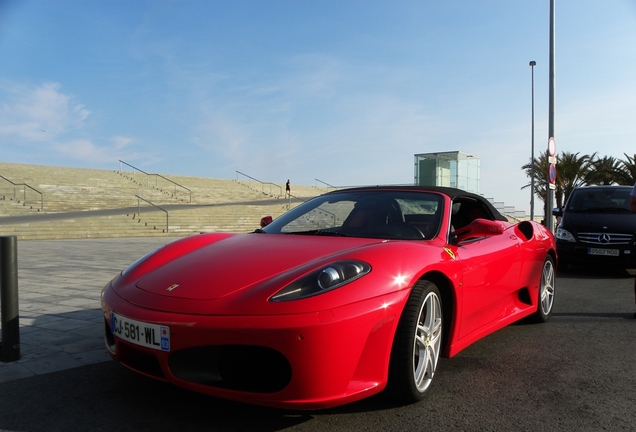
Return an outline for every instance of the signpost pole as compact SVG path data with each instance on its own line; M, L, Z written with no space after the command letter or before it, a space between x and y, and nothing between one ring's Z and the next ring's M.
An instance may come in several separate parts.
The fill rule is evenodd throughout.
M549 109L548 132L548 146L552 145L555 153L557 148L554 145L554 104L555 82L555 0L550 0L550 33L549 64ZM545 226L552 232L554 232L554 219L552 215L552 210L554 206L554 194L555 182L550 181L549 186L546 192L547 197L545 205ZM555 168L550 163L550 171L556 173ZM556 155L550 155L554 157Z
M535 139L534 134L534 110L535 112L534 103L534 67L537 63L534 61L530 61L528 66L531 66L531 181L530 214L530 220L534 220L534 205L535 183L535 172L534 143Z

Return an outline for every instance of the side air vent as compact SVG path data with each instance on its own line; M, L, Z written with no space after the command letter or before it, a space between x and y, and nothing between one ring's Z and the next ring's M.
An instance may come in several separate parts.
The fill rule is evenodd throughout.
M531 239L533 236L534 229L532 224L528 221L524 221L522 222L517 225L518 229L521 233L526 241Z

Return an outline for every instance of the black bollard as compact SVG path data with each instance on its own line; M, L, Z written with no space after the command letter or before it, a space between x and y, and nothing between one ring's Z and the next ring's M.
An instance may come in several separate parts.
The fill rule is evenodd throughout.
M17 258L17 237L13 236L0 237L0 309L2 332L2 362L8 362L20 360L19 322Z

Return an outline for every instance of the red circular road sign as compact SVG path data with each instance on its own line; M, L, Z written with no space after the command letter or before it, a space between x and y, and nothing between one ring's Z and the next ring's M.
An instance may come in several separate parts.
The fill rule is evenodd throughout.
M555 156L556 152L556 145L554 137L550 137L549 139L548 146L549 155L551 156Z
M550 183L554 184L556 180L556 168L555 164L550 164L549 169L549 179Z

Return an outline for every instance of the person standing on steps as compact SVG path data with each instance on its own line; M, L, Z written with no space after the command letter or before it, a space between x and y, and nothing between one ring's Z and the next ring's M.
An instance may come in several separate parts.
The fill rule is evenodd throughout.
M286 187L285 198L291 197L290 180L288 179L286 183Z

